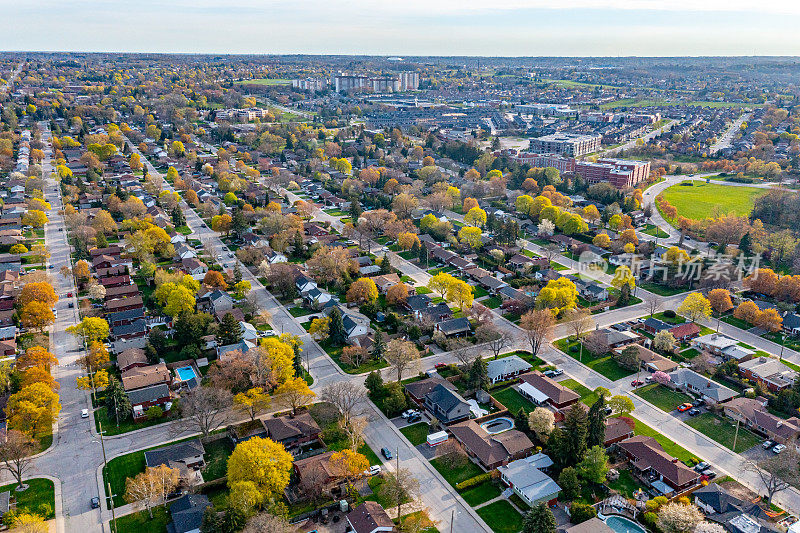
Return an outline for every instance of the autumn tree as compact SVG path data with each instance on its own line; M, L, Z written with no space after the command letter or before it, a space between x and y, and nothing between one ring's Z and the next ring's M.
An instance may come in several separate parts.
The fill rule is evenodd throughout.
M39 346L32 346L26 350L23 354L17 357L16 367L20 371L24 371L33 368L40 368L44 370L49 371L51 367L60 364L56 356L43 347Z
M246 391L236 394L233 399L235 407L249 416L252 422L256 416L268 408L271 402L270 396L260 387L254 387Z
M760 310L756 304L750 300L742 302L738 305L733 314L735 318L739 319L751 324L755 324L760 313Z
M349 483L354 479L362 476L364 471L368 470L370 466L369 461L364 455L348 448L334 453L328 458L330 469Z
M20 431L12 430L6 431L5 440L0 446L0 461L3 461L2 470L8 471L15 479L19 487L22 487L24 478L26 473L32 465L32 460L31 456L35 453L38 447L36 442L28 435Z
M223 290L227 290L227 284L221 272L213 270L209 270L205 275L203 279L203 284L211 288L218 288Z
M83 339L86 344L90 344L94 342L102 342L108 337L110 330L107 320L97 317L84 317L81 322L69 327L65 331Z
M180 478L179 470L171 468L166 465L160 465L155 467L146 467L144 472L139 473L135 477L126 479L126 488L124 498L127 503L142 505L147 509L151 519L153 518L152 508L166 502L166 498L177 488Z
M296 414L298 409L310 404L316 396L316 395L309 387L306 381L300 377L293 377L277 387L274 393L280 400L284 404L292 408L293 414Z
M35 383L23 388L9 398L6 409L8 421L8 427L25 433L34 438L40 436L43 432L48 431L61 409L58 394L53 391L51 387L43 383Z
M282 445L267 438L254 437L236 445L228 460L227 469L227 476L229 486L239 482L250 482L254 483L265 499L282 493L289 482L293 459L292 455L287 452Z
M657 513L658 517L657 524L659 529L664 533L689 533L694 532L696 526L703 521L704 516L698 507L690 504L686 504L679 502L670 502L660 508Z
M574 283L566 277L561 277L554 280L550 280L540 291L536 299L537 306L551 310L553 316L557 316L577 306L577 289Z
M58 298L53 287L50 283L43 281L38 282L31 282L24 285L16 301L19 308L23 308L33 301L41 302L51 308L56 304Z
M312 320L308 332L314 338L319 341L329 337L331 318L323 316Z
M346 294L346 296L348 303L352 303L363 304L369 302L373 302L377 300L379 295L375 282L369 278L360 278L353 283L352 283Z
M406 302L410 288L404 283L400 282L388 288L386 292L386 302L390 305L401 305Z
M691 293L686 297L677 310L678 313L688 318L693 322L695 322L701 319L707 319L711 314L712 310L710 301L700 293Z
M37 301L32 301L19 310L19 319L21 324L27 328L36 330L41 332L47 327L53 324L55 320L55 316L50 306L43 302Z

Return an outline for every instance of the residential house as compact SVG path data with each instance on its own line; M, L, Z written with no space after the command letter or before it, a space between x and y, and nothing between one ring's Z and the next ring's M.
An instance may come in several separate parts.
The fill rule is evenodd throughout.
M599 343L606 347L606 352L616 348L620 348L637 342L641 338L637 334L631 331L621 331L609 328L600 328L590 332L588 335L591 336L593 341L597 339Z
M699 482L700 474L665 452L659 443L653 437L638 435L621 442L616 445L623 451L630 463L633 471L659 493L669 497L692 487Z
M191 258L181 259L181 264L184 271L198 281L202 281L208 271L208 267L206 264L195 257Z
M346 517L346 521L354 533L370 533L393 532L397 531L393 522L384 509L379 503L372 501L366 501L354 508Z
M447 337L460 336L468 335L473 330L469 321L466 317L459 317L446 320L438 323L434 326L435 330L440 331Z
M144 337L147 335L146 320L142 318L127 324L118 325L111 327L111 337L115 340L127 340Z
M729 400L738 395L735 391L692 370L685 368L681 368L669 374L670 378L669 386L684 391L698 395L707 403L713 405Z
M708 352L715 355L721 356L725 355L725 350L735 345L739 342L722 334L714 333L705 335L694 338L693 344L698 350Z
M537 371L534 371L520 376L520 383L518 389L521 394L540 405L548 404L558 410L566 408L580 400L580 395L576 392L568 388Z
M672 327L671 325L665 322L655 318L649 316L642 325L643 329L647 332L654 335L662 331L669 331Z
M652 373L659 371L668 373L678 369L679 365L674 361L638 344L631 344L637 351L637 357L640 362L642 368ZM617 349L616 352L620 352L624 349Z
M183 496L170 505L170 510L171 522L167 524L167 533L200 533L203 519L206 509L211 506L211 502L207 496L202 494L192 494L190 493Z
M287 415L275 418L266 418L261 420L265 431L265 436L276 442L283 444L285 448L291 449L316 440L318 439L322 430L308 412L303 412L293 416Z
M792 335L796 335L800 334L800 315L796 313L786 312L783 316L782 329L787 333Z
M442 302L436 305L432 305L413 312L416 319L424 323L438 323L450 319L453 313L447 303Z
M136 295L129 297L116 299L107 301L104 303L104 307L107 313L114 313L123 311L132 310L144 307L142 297L138 292Z
M783 419L769 412L766 407L767 401L763 396L755 399L738 397L730 400L722 405L725 415L732 419L740 422L752 430L776 442L783 444L795 441L800 437L800 419L794 417Z
M417 294L412 296L409 296L403 304L404 308L411 312L415 312L420 311L429 307L431 303L431 298L426 294Z
M111 327L130 324L145 317L144 308L137 308L129 310L112 313L107 313L105 317L106 320Z
M336 468L330 465L330 458L335 452L329 451L321 454L297 460L293 462L293 469L299 486L303 492L313 494L339 492L339 486L342 481L342 477Z
M148 363L144 350L136 348L131 348L118 354L116 362L117 366L122 373L136 367L143 367L148 365Z
M139 421L145 418L147 410L153 407L158 406L167 411L168 403L172 401L169 385L163 383L145 387L129 391L127 394L132 407L133 417L134 421Z
M441 422L445 424L452 424L469 418L470 414L470 404L455 390L442 384L437 384L432 390L425 395L423 401L424 407L436 418Z
M520 375L528 371L532 368L531 364L516 355L490 360L487 364L487 371L488 377L491 383L496 383L500 381L505 381Z
M159 364L131 368L121 374L121 378L123 386L126 392L162 383L168 385L171 381L170 373L165 363L157 363Z
M548 507L555 505L561 489L556 482L538 467L536 463L541 463L543 458L547 459L546 464L552 465L554 463L546 455L540 453L525 458L516 460L498 468L503 483L513 490L515 494L532 507L544 502Z
M615 533L615 531L599 518L593 516L593 518L570 527L563 531L565 533Z
M205 450L201 441L195 438L144 452L145 467L154 467L165 465L179 471L181 481L191 485L203 482L202 477L198 471L206 465L204 460Z
M612 417L607 417L605 422L604 441L604 447L608 448L612 445L630 438L634 436L634 430L626 421L620 418Z
M461 443L468 455L476 459L482 467L488 471L507 464L512 461L526 457L533 451L534 445L524 433L514 429L505 430L498 433L490 433L483 427L486 423L480 425L473 420L469 420L454 425L449 428L455 439Z
M719 484L711 483L692 492L693 502L705 513L705 519L711 522L722 525L725 530L735 533L776 533L780 531L773 522L773 516L755 502L750 502L736 497Z
M385 294L389 288L401 282L399 275L395 273L390 274L380 275L372 278L378 289L380 293Z
M668 330L678 342L685 342L698 336L701 332L701 328L694 322L689 322L672 327Z
M763 356L739 363L739 369L743 376L749 379L760 383L768 388L771 392L775 393L793 386L798 373L785 365L780 360L773 358Z
M438 376L434 376L405 384L404 388L409 398L420 406L424 405L425 396L431 392L437 385L441 385L452 390L456 390L456 386L445 379Z

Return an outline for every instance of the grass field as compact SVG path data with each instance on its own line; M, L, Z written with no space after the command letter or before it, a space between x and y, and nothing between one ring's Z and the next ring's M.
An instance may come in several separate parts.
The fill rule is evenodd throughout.
M457 469L447 468L440 459L433 459L430 462L449 483L454 486L458 483L483 473L480 467L476 464L470 461L464 467Z
M429 433L429 425L425 422L421 422L416 424L404 427L400 429L401 433L415 446L425 443L427 441L427 437Z
M128 531L140 533L162 533L166 531L167 525L170 521L170 517L165 506L160 506L153 509L153 517L151 520L146 510L130 514L116 519L115 524L115 530L121 532Z
M724 418L708 413L704 413L693 418L686 419L686 424L728 448L733 449L734 440L736 431L736 425ZM743 427L740 426L737 439L735 452L739 453L749 449L759 444L762 440L753 433Z
M697 220L703 219L712 215L718 206L721 213L734 213L740 216L748 216L753 208L755 198L763 195L766 191L762 189L750 187L737 187L695 182L694 186L675 185L666 189L661 195L671 204L677 208L678 215Z
M479 516L489 525L495 533L516 533L520 531L522 527L522 515L514 509L510 503L506 500L499 500L491 504L481 508L476 511Z
M461 495L470 506L474 507L501 495L501 489L495 484L490 481L487 481L483 483L462 492Z
M15 492L16 482L0 487L0 493L7 491L11 491L13 497L16 498L16 507L18 511L27 511L33 513L42 514L46 514L45 518L49 520L55 517L54 507L55 503L54 488L53 482L48 479L42 478L33 478L23 482L29 486L26 490L21 492ZM48 506L48 513L43 513L44 506Z
M587 405L591 405L599 399L598 395L587 387L573 379L567 379L560 382L560 384L578 393L581 397L581 402Z
M635 394L645 400L666 412L670 412L674 410L683 403L690 402L694 400L687 395L670 389L664 386L656 384L647 385L636 390Z
M535 409L536 405L524 397L512 387L508 387L492 394L494 398L505 406L510 412L514 414L518 413L520 408L524 409L525 413L529 413Z

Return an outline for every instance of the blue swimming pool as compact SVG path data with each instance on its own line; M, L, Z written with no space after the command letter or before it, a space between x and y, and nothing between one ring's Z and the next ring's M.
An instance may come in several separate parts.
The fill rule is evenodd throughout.
M620 516L607 516L604 520L607 526L617 533L647 533L645 529L635 522Z
M176 373L181 381L188 381L196 377L195 372L191 366L187 366L185 367L181 367L176 369Z
M504 417L500 417L483 423L479 425L488 433L491 434L495 434L515 428L514 427L514 422L512 419Z

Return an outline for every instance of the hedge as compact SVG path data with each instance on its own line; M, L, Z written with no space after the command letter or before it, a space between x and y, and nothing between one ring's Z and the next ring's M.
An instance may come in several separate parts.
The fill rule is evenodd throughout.
M473 477L456 484L455 487L457 490L462 491L473 487L481 484L487 481L491 480L491 473L483 473Z

